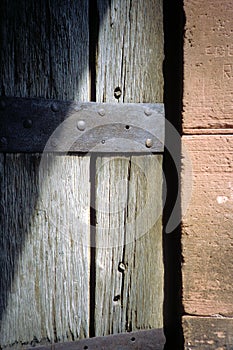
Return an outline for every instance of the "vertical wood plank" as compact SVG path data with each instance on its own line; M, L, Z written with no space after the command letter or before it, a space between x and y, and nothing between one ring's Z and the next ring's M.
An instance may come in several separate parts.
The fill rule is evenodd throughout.
M89 256L89 222L90 188L85 181L89 176L89 162L86 158L74 157L46 156L42 163L39 155L16 155L6 155L5 162L1 162L2 195L1 200L1 205L4 210L1 243L1 299L3 303L1 310L1 344L12 344L16 341L26 343L35 339L39 340L62 341L77 339L88 335L89 317Z
M163 272L161 237L162 191L162 174L161 170L162 156L144 156L122 157L99 157L97 164L96 197L97 219L96 245L97 247L96 264L96 333L100 335L146 328L162 328Z
M95 324L96 336L145 328L163 328L163 322L162 310L163 300L162 226L161 222L162 186L162 165L160 156L150 155L151 156L119 157L98 157L96 165L96 218L97 222L96 233L96 291ZM163 80L162 73L163 51L162 1L158 0L133 2L128 0L123 3L115 0L110 2L97 0L101 26L98 39L96 89L98 102L161 102L163 94ZM114 89L119 87L122 93L118 100L114 96Z
M13 348L22 344L53 341L63 341L87 337L89 332L89 246L86 240L89 235L89 158L63 156L45 160L46 167L44 178L38 179L39 159L36 155L6 155L1 164L3 174L2 205L4 209L1 238L1 262L0 273L1 289L0 316L1 321L0 346L8 346L14 343ZM69 2L59 1L17 1L2 0L0 6L0 39L1 51L5 53L0 58L1 82L1 94L8 96L37 97L84 101L89 100L89 40L88 1Z
M1 81L1 94L6 96L39 97L81 101L88 100L89 88L89 79L88 75L89 63L89 38L88 5L88 1L70 2L65 2L61 0L55 1L31 1L21 0L17 1L3 0L0 5L1 21L0 40L2 52L5 54L0 57Z
M162 69L163 59L163 25L162 0L142 1L144 0L135 1L127 0L123 2L117 0L107 1L97 0L100 20L99 37L97 55L97 102L116 102L114 95L114 91L117 86L121 89L122 93L119 102L163 102L163 73Z

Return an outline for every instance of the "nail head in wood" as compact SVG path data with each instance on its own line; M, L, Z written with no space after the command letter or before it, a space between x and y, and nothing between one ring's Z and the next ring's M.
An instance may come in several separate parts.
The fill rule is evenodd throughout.
M114 91L114 96L117 100L118 99L121 97L122 92L120 88L121 87L116 87Z
M125 264L122 262L120 262L118 266L118 268L119 272L123 272L121 273L125 272L126 268Z

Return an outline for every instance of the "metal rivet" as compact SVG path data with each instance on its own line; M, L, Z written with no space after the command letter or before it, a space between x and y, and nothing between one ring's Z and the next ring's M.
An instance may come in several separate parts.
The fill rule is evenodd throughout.
M124 263L123 262L119 262L118 267L119 272L124 272L126 269L126 267Z
M52 103L51 106L52 111L54 112L58 112L59 110L59 108L57 104L56 103Z
M152 110L148 108L144 110L145 115L150 116L152 114Z
M105 144L105 140L102 140L101 143L104 144Z
M25 121L24 119L23 126L26 128L31 128L33 124L32 120L30 119L26 119Z
M3 110L5 109L6 105L5 101L3 100L1 100L0 103L0 109Z
M3 145L3 146L7 145L7 139L4 137L3 136L0 140L1 145Z
M53 138L52 140L51 138L50 145L55 148L55 146L56 148L58 144L58 140L55 138Z
M117 100L118 99L121 97L122 92L120 88L121 87L116 87L114 91L114 96Z
M79 121L78 122L77 127L80 131L84 131L86 127L86 125L85 121L81 120Z
M98 113L100 116L104 116L105 114L105 113L104 109L100 109L98 112Z
M146 143L146 147L151 148L153 144L153 143L152 139L147 139L145 145Z

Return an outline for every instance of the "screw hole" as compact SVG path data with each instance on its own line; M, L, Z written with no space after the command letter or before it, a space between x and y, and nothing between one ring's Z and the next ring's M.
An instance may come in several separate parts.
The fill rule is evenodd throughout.
M121 87L116 87L114 91L114 96L117 100L118 99L121 97L122 92L120 88Z
M127 124L125 127L126 130L129 130L130 128L129 124L128 126Z
M115 297L114 295L113 301L116 302L120 300L120 295L116 295Z
M131 340L133 342L135 342L136 338L134 337L132 337Z

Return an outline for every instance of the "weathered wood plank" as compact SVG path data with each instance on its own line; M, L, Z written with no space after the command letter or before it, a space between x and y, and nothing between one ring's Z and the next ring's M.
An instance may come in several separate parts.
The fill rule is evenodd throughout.
M187 180L188 169L184 165L182 182L186 192L191 193L191 200L183 220L183 228L182 241L184 262L183 267L183 302L185 311L190 314L203 315L208 315L219 314L227 316L233 316L233 289L232 285L233 265L232 259L233 249L233 235L232 231L233 221L232 210L233 212L233 186L232 175L233 153L233 136L219 135L200 136L187 136L183 137L183 146L188 150L192 163L193 179L192 184L192 188L184 186ZM185 201L187 193L183 193L183 201ZM183 208L187 204L183 202Z
M6 155L5 164L3 160L3 188L2 203L4 210L1 238L1 296L1 323L0 346L13 344L19 347L24 343L44 338L48 341L70 340L88 336L89 328L89 248L85 237L89 235L89 158L67 157L48 159L44 178L38 183L38 158L34 155ZM0 58L1 82L1 96L37 97L67 100L87 101L89 97L89 44L88 1L71 2L56 1L56 3L47 1L13 1L3 0L0 5L0 34L1 52L5 52ZM55 119L57 108L53 108Z
M117 0L107 1L97 0L98 5L99 15L101 25L99 31L97 51L97 75L96 83L97 101L102 102L116 102L117 100L114 96L114 90L119 87L122 93L118 100L121 102L149 102L154 103L163 101L163 74L162 67L164 54L163 51L163 25L162 0L141 0L134 2L128 0L121 2Z
M1 95L11 96L32 97L40 97L71 100L88 100L89 88L89 38L88 5L88 1L70 2L66 2L59 0L55 3L41 0L37 1L28 1L22 0L13 2L8 0L3 0L0 5L1 26L0 35L1 50L5 54L0 56L1 82Z
M191 350L195 349L202 350L214 350L218 349L224 350L228 350L232 349L233 345L233 318L202 317L196 317L184 316L183 319L183 325L185 344L185 350Z
M233 1L226 0L219 2L212 0L204 2L200 0L186 0L184 3L184 8L186 15L186 19L184 45L184 68L183 131L186 133L200 132L201 128L203 133L209 133L208 128L219 129L233 128L233 121L232 117L233 109L233 64L232 60L233 52L233 26L232 22L233 12Z
M2 215L1 252L1 325L0 338L2 346L17 343L29 343L35 339L39 341L46 339L50 341L64 341L77 339L88 336L89 322L89 267L90 263L89 252L89 223L90 189L88 185L89 173L89 159L72 156L57 156L45 155L40 163L40 155L15 155L6 155L1 164L2 195L1 199Z
M96 193L96 285L95 330L97 336L145 328L163 328L162 308L163 302L163 278L161 217L156 215L161 205L162 175L161 156L150 155L143 157L101 157L97 158ZM162 74L163 48L162 1L158 0L133 2L129 1L121 2L115 0L110 3L106 1L97 1L101 24L98 38L96 88L98 102L161 102L163 97L163 79ZM118 88L118 95L113 93Z
M97 222L96 241L96 303L95 318L96 334L101 335L147 328L162 328L163 270L161 238L162 190L162 156L137 156L125 158L103 157L98 159L97 164L96 195Z

